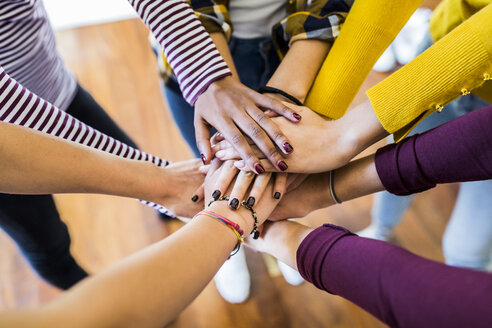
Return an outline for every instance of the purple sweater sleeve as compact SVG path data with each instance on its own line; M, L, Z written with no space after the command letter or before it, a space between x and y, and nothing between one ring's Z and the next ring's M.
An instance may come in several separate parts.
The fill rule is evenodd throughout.
M192 106L200 94L213 82L223 77L231 75L229 68L219 53L212 40L189 5L183 0L128 0L162 47L167 61L175 73L184 97Z
M297 265L300 273L305 279L321 289L348 299L392 327L490 327L492 320L492 276L488 273L448 266L444 264L422 258L391 244L360 237L343 228L327 224L315 230L304 239L297 252Z
M388 145L378 150L375 157L376 169L383 185L387 191L397 195L405 195L426 190L432 188L437 184L444 183L492 179L492 106L488 106L455 119L427 132L410 137L397 144Z

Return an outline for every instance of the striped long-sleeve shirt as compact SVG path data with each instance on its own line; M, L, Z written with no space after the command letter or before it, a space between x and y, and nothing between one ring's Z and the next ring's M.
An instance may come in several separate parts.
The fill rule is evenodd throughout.
M8 74L31 91L63 110L67 108L76 92L76 79L66 67L56 49L55 37L41 0L0 0L0 64ZM176 73L182 91L188 103L193 104L201 93L214 81L231 74L228 68L210 38L189 6L184 0L129 0L131 4L163 48L170 64Z
M75 91L75 78L65 67L61 58L56 51L54 36L41 1L37 0L1 0L0 5L0 121L20 125L130 159L148 161L158 166L166 166L168 162L130 147L88 126L62 111L56 105L66 109ZM177 72L182 89L189 102L193 103L203 90L212 82L222 77L230 75L230 71L193 12L185 2L180 0L135 0L130 2L171 59L170 61ZM165 208L156 204L144 202L164 212ZM10 77L10 73L19 78L20 83ZM23 84L30 85L27 89Z

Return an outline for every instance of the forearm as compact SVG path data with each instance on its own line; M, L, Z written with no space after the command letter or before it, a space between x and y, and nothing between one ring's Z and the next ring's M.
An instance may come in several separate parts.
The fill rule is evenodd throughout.
M0 187L1 192L13 193L34 194L75 192L100 193L149 199L143 196L149 196L149 188L158 177L166 174L164 170L151 163L126 159L29 129L6 123L0 122L0 170L1 174Z
M294 42L281 62L279 66L266 85L277 88L282 90L304 102L314 80L321 66L329 51L331 45L328 41L310 40L299 40Z
M227 40L224 34L220 32L215 32L217 33L211 33L210 36L220 54L224 60L231 71L232 75L235 79L239 80L239 76L233 60L232 55L229 48Z
M144 250L129 257L99 274L85 280L65 294L58 300L35 312L24 311L9 315L11 321L0 321L1 327L29 327L35 322L37 326L98 327L159 327L164 326L174 319L206 286L227 258L237 242L237 237L222 223L209 217L199 216L171 236Z

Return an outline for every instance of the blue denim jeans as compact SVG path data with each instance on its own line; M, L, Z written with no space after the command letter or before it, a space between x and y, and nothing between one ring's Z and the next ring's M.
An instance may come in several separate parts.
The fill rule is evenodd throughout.
M280 62L272 43L271 38L239 39L232 37L229 43L229 47L240 79L243 84L254 90L266 84L277 68ZM194 108L185 101L180 91L172 87L163 86L163 91L172 115L181 133L196 157L201 157L196 145L195 132L193 122L194 112Z
M492 180L462 183L453 212L443 237L443 250L447 264L480 269L485 269L491 259L492 251L492 203L489 198L492 193ZM412 201L414 196L396 196L387 192L382 192L375 195L372 211L372 217L373 223L382 228L391 229L397 225ZM474 110L487 106L488 103L473 95L467 95L456 100L445 107L441 113L433 113L425 119L412 131L411 135L424 132ZM429 41L421 50L424 51L429 45Z

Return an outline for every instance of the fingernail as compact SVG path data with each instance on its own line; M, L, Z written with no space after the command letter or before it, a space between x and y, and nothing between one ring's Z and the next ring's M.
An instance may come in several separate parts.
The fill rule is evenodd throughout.
M196 202L198 199L198 195L195 195L190 199L194 202Z
M280 192L279 192L275 192L274 197L274 198L278 200L279 198L280 200L281 194Z
M255 231L253 235L253 239L256 239L254 240L258 239L260 234L259 231Z
M215 156L219 158L223 157L225 155L225 151L224 150L220 150L216 152Z
M215 190L212 195L212 197L215 201L219 198L221 194L220 190Z
M294 118L295 119L298 121L300 121L302 117L297 113L293 113L292 115Z
M229 204L229 207L234 210L236 210L239 204L239 202L237 198L233 198Z
M293 151L293 147L287 142L286 141L283 145L283 148L286 153L291 153Z
M207 163L206 162L206 158L204 154L202 153L200 154L203 164Z
M255 198L252 196L250 196L247 201L247 205L251 207L253 207L255 203Z
M277 163L277 165L281 171L286 171L288 168L287 164L284 161L280 160Z
M263 166L260 164L258 163L254 165L254 168L257 174L261 174L265 172L265 170Z

